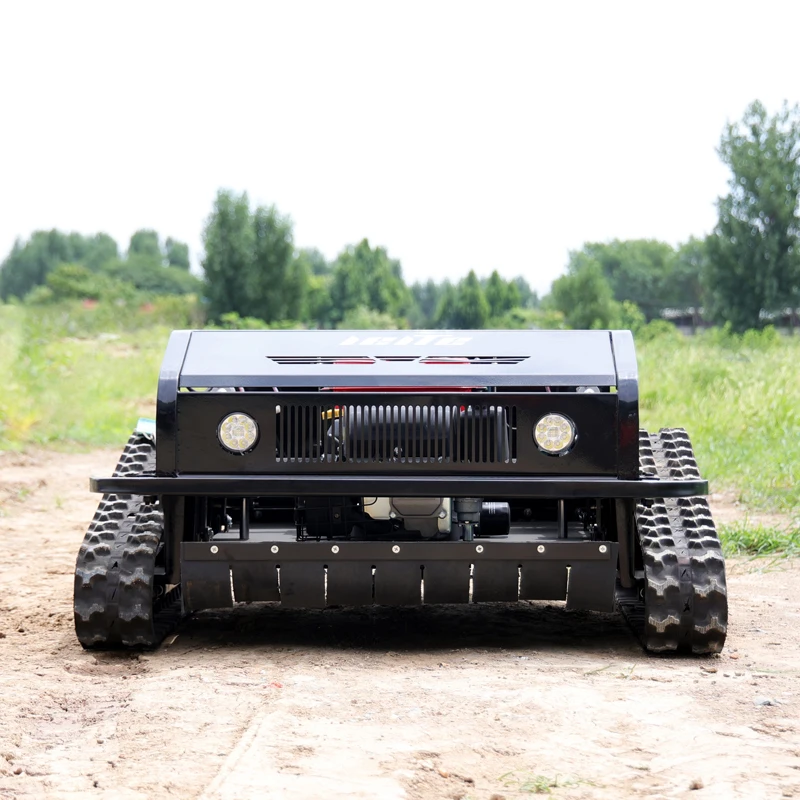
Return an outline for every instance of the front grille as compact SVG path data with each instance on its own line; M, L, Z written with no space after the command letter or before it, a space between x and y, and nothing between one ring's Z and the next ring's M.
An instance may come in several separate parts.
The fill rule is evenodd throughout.
M276 405L276 461L280 463L436 464L466 464L515 463L517 456L517 408L513 405L492 405L346 404L330 405L307 403Z

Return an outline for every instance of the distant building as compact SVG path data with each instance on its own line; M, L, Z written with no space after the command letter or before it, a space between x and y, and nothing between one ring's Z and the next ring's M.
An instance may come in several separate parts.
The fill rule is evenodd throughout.
M703 318L704 308L690 308L666 308L661 310L661 318L670 322L676 326L678 330L687 335L695 334L699 330L711 327L711 323ZM785 308L779 311L773 312L762 311L759 318L772 325L780 332L791 335L800 329L800 309Z

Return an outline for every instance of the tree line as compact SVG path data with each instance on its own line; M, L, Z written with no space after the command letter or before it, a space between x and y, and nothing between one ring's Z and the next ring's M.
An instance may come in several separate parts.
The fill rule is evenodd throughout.
M119 299L141 292L155 294L185 294L203 291L203 281L190 273L189 246L168 236L162 243L157 232L146 228L133 233L126 253L122 254L116 241L106 233L84 236L78 233L64 233L56 230L35 232L27 242L17 241L0 267L0 298L7 300L14 297L36 303L75 298L98 299Z
M207 319L217 324L333 328L636 327L661 317L665 309L682 309L716 324L728 323L736 332L765 326L773 313L800 306L800 108L785 106L773 116L757 101L749 106L741 120L725 126L717 153L730 170L729 193L717 200L718 222L705 238L692 238L676 247L656 240L617 240L589 243L570 253L564 274L553 282L550 293L540 300L523 275L508 281L496 271L482 280L472 271L459 281L405 283L399 261L366 239L347 247L330 263L318 250L295 248L292 221L273 206L251 206L247 194L219 191L203 231L203 279L190 274L188 245L147 229L135 232L123 257L116 242L105 233L90 237L53 231L34 233L27 242L18 241L0 267L0 299L15 297L41 303L76 297L102 299L162 294L190 294L200 296Z

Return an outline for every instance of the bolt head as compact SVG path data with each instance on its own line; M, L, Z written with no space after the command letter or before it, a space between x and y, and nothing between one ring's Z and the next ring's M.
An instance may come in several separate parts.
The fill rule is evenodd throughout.
M218 546L214 545L213 544L210 548L210 552L213 554L215 554L219 552L219 550Z
M279 548L277 545L273 545L271 548L271 552L274 554L278 553L279 552Z
M400 548L398 545L394 545L392 548L392 552L396 554L400 552Z
M539 545L537 548L537 552L539 553L543 553L545 552L545 548L544 545Z
M337 545L333 545L331 548L331 552L335 554L339 552L339 546Z
M447 515L447 511L443 509L439 512L439 518L440 518L444 519Z
M483 545L477 545L476 548L475 547L477 553L481 553L485 550L484 549Z
M396 518L397 516L396 512L392 511L389 512L389 517L392 519Z
M606 545L605 546L604 544L599 546L599 552L602 554L606 553L608 549Z

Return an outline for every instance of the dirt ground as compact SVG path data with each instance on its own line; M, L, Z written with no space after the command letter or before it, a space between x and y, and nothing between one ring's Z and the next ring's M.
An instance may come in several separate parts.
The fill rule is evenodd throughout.
M141 655L83 652L73 635L71 605L73 560L97 500L86 491L89 474L110 474L118 453L98 450L84 455L0 454L0 798L203 798L209 800L332 798L507 800L549 792L557 798L800 798L800 565L782 560L735 560L728 566L732 624L723 655L708 659L647 657L618 616L567 612L558 603L439 608L296 611L261 605L197 614L156 652ZM729 520L738 511L723 497L719 514Z

